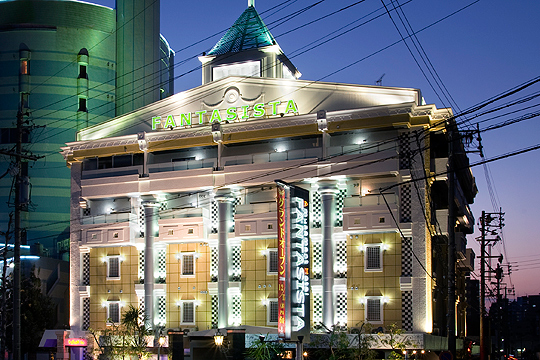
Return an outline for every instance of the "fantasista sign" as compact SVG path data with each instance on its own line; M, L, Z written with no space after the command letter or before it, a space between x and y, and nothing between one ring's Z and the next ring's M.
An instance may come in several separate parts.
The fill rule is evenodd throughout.
M267 116L282 116L290 113L294 114L298 114L298 107L294 100L286 101L271 101L267 103L257 103L252 106L246 105L239 107L230 107L226 109L201 110L193 112L183 113L178 115L156 116L152 117L152 130L188 127L195 124L220 123L223 121L230 122L247 121L248 119L261 118Z

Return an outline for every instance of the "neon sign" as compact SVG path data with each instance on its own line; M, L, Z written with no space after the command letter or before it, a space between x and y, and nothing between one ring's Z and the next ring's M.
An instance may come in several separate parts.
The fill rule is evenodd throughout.
M72 347L78 346L83 347L87 346L87 340L83 338L68 338L64 339L64 346L74 346Z
M301 335L307 338L310 332L310 269L309 216L309 191L293 185L286 184L280 180L276 180L277 186L278 234L278 336L286 340L296 339Z
M245 121L251 118L261 118L266 115L275 116L292 113L297 115L298 111L297 104L292 100L286 101L271 101L267 103L258 103L252 106L246 105L239 107L230 107L225 110L221 109L214 109L210 111L202 110L186 113L182 113L178 115L156 116L152 117L152 130L183 127L191 126L194 122L194 117L198 119L198 124L210 123L226 121ZM284 111L280 113L278 107L282 108L285 106Z

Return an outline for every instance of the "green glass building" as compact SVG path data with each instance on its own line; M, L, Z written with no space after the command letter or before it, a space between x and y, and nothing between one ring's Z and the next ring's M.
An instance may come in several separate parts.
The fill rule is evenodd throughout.
M7 153L16 145L16 112L21 111L29 131L23 135L24 148L41 159L23 163L21 170L24 179L21 197L27 209L22 215L22 227L27 230L22 240L31 243L38 242L45 245L51 255L67 256L67 249L57 248L57 241L69 236L69 220L70 174L59 151L65 143L75 140L77 131L136 109L172 94L173 52L159 32L159 0L149 5L143 0L118 0L115 9L79 1L16 0L12 1L0 1L0 151L0 197L0 231L6 231L13 206L13 175L16 169L12 159Z

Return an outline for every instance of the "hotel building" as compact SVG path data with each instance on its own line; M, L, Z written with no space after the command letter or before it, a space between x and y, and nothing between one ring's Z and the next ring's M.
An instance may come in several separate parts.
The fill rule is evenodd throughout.
M248 7L219 43L203 58L203 85L175 95L100 124L79 131L77 141L66 144L62 152L71 170L71 325L73 329L103 328L107 322L119 322L123 306L142 306L152 325L159 328L201 330L246 325L276 327L278 322L278 230L276 178L309 191L311 328L336 325L354 328L367 321L377 328L395 324L413 336L418 347L429 348L427 337L444 334L446 317L443 247L447 235L448 195L446 167L448 155L445 125L453 118L451 110L424 104L419 90L298 80L299 73L278 46L252 5ZM466 158L462 156L456 182L458 270L468 265L465 234L471 233L474 221L468 207L477 192ZM458 321L458 335L465 335L465 322Z

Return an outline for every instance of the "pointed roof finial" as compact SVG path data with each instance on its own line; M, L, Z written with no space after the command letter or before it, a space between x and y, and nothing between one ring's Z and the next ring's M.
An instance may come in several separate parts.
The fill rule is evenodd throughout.
M252 6L253 8L254 6L254 1L256 0L248 0L248 7Z

